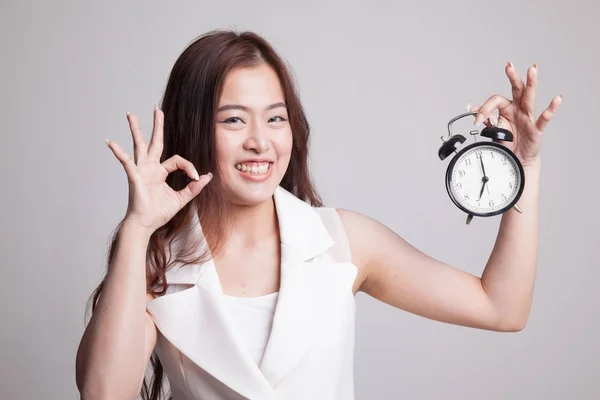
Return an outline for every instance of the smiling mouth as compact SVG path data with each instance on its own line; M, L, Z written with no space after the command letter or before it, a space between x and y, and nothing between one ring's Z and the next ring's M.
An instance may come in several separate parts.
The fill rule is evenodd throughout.
M240 163L235 166L237 170L253 175L262 175L267 173L271 167L272 163L268 162L259 162L261 163L253 162L247 163Z

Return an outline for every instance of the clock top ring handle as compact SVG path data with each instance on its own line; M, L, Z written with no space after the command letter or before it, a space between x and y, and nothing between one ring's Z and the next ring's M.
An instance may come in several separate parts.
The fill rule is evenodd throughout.
M451 119L448 123L448 136L446 137L441 137L442 141L446 142L448 140L453 136L452 132L452 128L451 125L458 120L471 115L476 116L478 112L468 112L459 115Z
M452 135L452 124L462 118L469 116L476 116L479 112L468 112L459 115L451 119L448 123L448 137L441 136L441 140L444 142L438 151L438 155L441 160L443 160L458 149L466 140L465 136L460 134ZM493 126L485 127L479 134L480 136L487 137L495 141L504 141L513 142L513 135L509 130L491 125ZM471 135L476 135L478 131L470 131Z

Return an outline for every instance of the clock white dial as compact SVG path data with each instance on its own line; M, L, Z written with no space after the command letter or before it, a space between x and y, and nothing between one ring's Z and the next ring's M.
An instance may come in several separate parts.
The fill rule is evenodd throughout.
M513 153L501 146L489 142L475 144L464 149L457 157L449 167L447 178L447 188L455 203L465 211L477 215L483 215L498 214L513 205L521 193L523 180L522 170Z

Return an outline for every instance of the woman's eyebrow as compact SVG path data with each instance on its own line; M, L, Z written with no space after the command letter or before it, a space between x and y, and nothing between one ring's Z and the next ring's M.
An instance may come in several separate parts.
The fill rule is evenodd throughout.
M227 104L222 106L217 109L217 112L220 112L228 110L240 110L248 112L249 108L245 106L237 104ZM270 110L281 107L285 108L287 107L285 103L283 102L279 102L270 105L265 108L265 110Z

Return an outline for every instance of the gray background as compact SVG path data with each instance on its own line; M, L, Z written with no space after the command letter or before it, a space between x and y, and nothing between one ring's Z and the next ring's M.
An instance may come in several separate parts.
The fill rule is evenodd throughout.
M495 92L511 97L503 66L510 60L523 77L531 62L539 64L538 115L559 92L565 95L561 110L547 128L542 153L539 272L531 318L525 330L516 334L493 333L447 325L416 317L359 294L356 354L356 399L598 399L600 387L599 263L596 253L599 243L598 93L600 85L598 44L600 7L595 1L479 1L363 2L352 5L347 2L208 2L110 1L89 2L2 1L0 16L2 62L0 66L2 133L0 160L3 180L0 208L1 255L0 304L0 399L78 399L74 376L74 359L83 328L86 299L103 275L109 236L126 209L127 189L124 171L104 143L106 137L132 149L125 111L138 113L149 136L153 108L160 97L172 64L186 45L200 33L217 28L252 29L266 36L292 65L313 130L312 155L316 183L328 205L354 209L377 218L428 254L479 275L493 246L500 218L475 219L469 227L444 190L445 163L436 156L449 119L463 112L468 101L479 105Z

